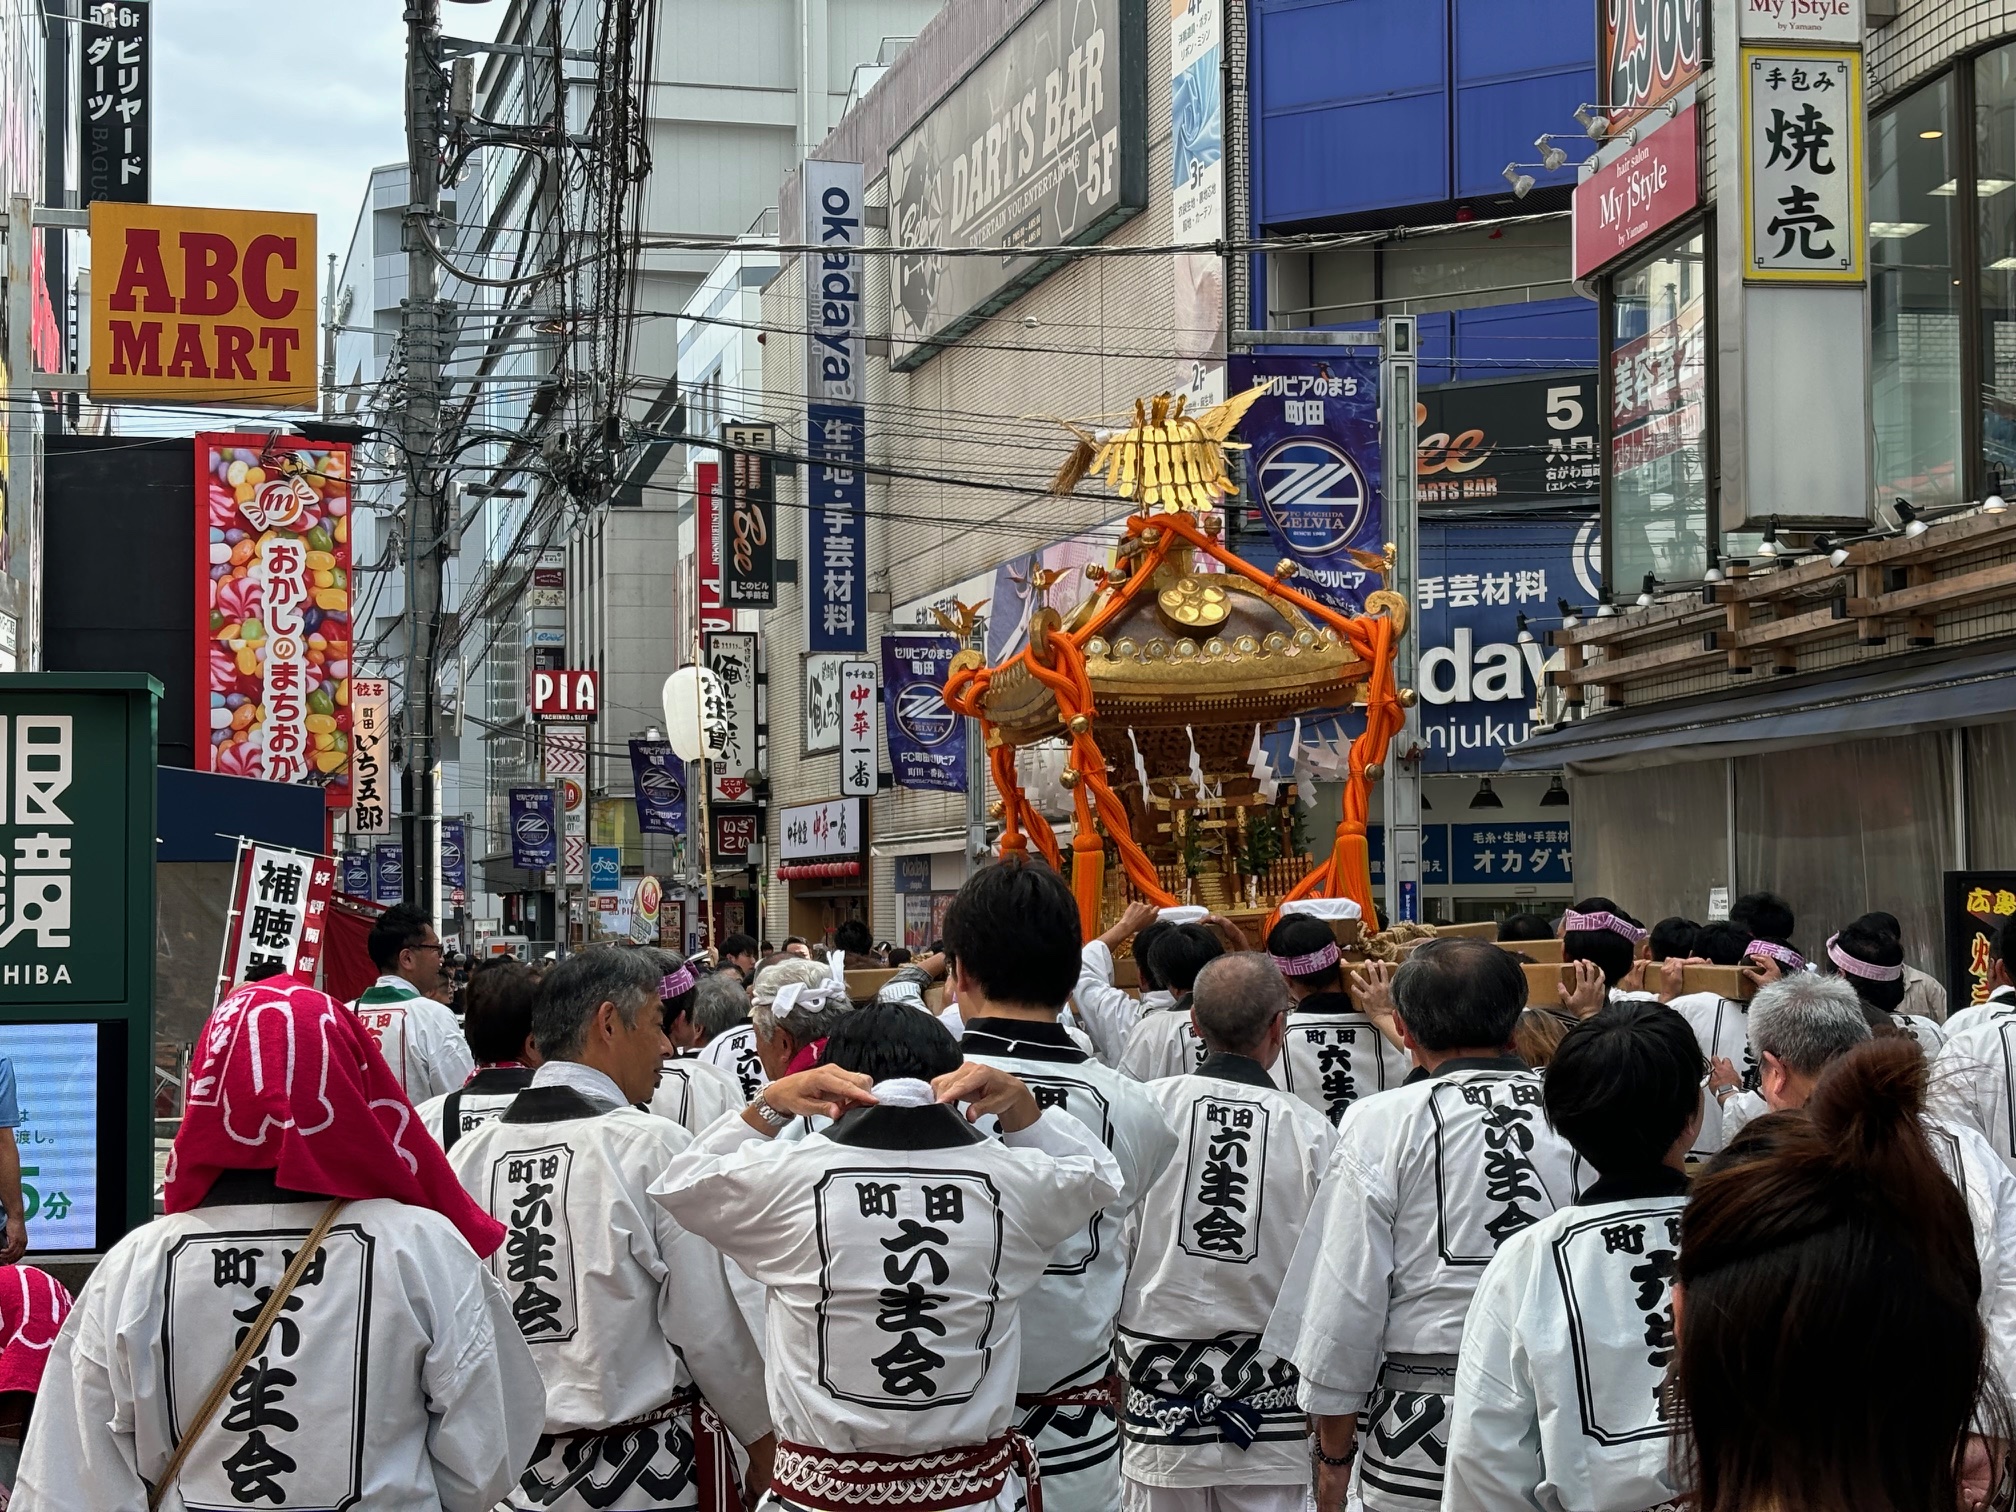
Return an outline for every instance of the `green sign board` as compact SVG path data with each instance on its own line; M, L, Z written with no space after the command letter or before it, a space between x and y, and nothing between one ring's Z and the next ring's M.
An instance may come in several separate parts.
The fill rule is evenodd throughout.
M157 683L143 674L0 674L0 1006L0 1053L14 1062L24 1121L18 1131L31 1254L98 1252L151 1216L154 872Z

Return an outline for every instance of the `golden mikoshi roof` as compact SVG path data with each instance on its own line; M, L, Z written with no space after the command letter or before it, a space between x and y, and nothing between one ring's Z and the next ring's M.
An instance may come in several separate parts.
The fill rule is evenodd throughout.
M1195 415L1185 414L1186 397L1161 394L1148 401L1135 401L1133 426L1116 432L1089 431L1074 422L1064 422L1081 442L1054 480L1057 493L1070 493L1086 475L1103 475L1107 487L1119 496L1140 503L1148 511L1209 511L1238 491L1226 473L1226 449L1244 445L1227 439L1235 425L1268 389L1264 383L1218 403Z

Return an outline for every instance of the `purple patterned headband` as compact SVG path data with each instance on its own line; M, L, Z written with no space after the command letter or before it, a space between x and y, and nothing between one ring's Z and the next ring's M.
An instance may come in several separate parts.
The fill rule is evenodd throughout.
M1806 959L1790 947L1769 941L1754 939L1745 947L1744 956L1757 955L1775 959L1788 970L1804 970L1807 965Z
M1562 923L1563 933L1607 931L1621 936L1634 943L1646 938L1648 931L1606 911L1579 913L1571 909L1564 913Z
M1828 938L1825 945L1827 955L1841 972L1871 981L1899 981L1903 975L1903 965L1884 966L1864 961L1853 956L1837 945L1838 934Z
M1270 960L1285 977L1298 977L1318 974L1337 965L1341 958L1339 947L1332 941L1313 952L1294 957L1271 955Z
M659 993L662 1000L670 1001L692 990L696 984L696 979L690 964L682 963L677 969L661 978Z

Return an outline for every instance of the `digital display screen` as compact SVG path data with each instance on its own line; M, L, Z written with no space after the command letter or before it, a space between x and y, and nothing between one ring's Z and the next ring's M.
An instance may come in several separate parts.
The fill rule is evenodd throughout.
M124 1026L104 1023L0 1023L0 1055L12 1064L21 1123L15 1130L31 1254L99 1252L119 1233L124 1203L123 1153L125 1122L122 1081Z

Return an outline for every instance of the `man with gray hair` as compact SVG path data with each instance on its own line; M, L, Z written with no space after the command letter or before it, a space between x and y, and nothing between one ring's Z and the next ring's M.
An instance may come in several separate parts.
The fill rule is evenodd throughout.
M854 1005L829 968L812 961L785 959L759 972L749 995L754 1047L767 1083L812 1066L816 1048Z
M720 971L699 978L693 1014L696 1029L701 1033L697 1057L732 1074L740 1085L745 1102L753 1100L767 1082L750 1018L748 993L734 971Z
M1287 983L1268 955L1243 951L1210 961L1195 979L1189 1014L1207 1055L1194 1072L1145 1084L1178 1141L1175 1157L1150 1187L1138 1211L1134 1254L1118 1324L1118 1346L1127 1384L1122 1467L1134 1512L1204 1512L1228 1504L1244 1512L1298 1512L1308 1486L1308 1431L1293 1363L1265 1352L1260 1343L1331 1153L1336 1136L1324 1113L1274 1084L1269 1072L1282 1056L1290 998Z
M1526 979L1511 955L1485 940L1450 936L1422 943L1393 977L1391 994L1401 1040L1424 1077L1351 1103L1339 1121L1335 1151L1260 1346L1299 1370L1299 1402L1316 1417L1317 1512L1340 1512L1357 1452L1357 1414L1368 1419L1360 1481L1364 1506L1374 1512L1402 1512L1441 1500L1456 1363L1467 1308L1485 1268L1506 1240L1576 1198L1575 1157L1545 1117L1541 1079L1510 1050L1513 1031L1526 1002Z
M1981 1275L1981 1309L2003 1381L2016 1384L2016 1179L1978 1128L1954 1108L1947 1077L1934 1077L1932 1103L1921 1119L1931 1148L1964 1197L1970 1214ZM1771 1112L1803 1109L1826 1065L1873 1035L1859 996L1841 978L1797 971L1761 987L1751 1001L1747 1018L1751 1043L1761 1067L1761 1097ZM1746 1121L1733 1096L1723 1107L1726 1140Z
M544 1062L501 1119L460 1139L450 1160L465 1188L508 1232L491 1263L544 1380L547 1402L543 1437L518 1486L499 1507L517 1512L639 1512L678 1508L707 1512L736 1505L732 1454L723 1427L748 1448L752 1494L768 1483L772 1443L760 1353L729 1287L720 1254L646 1196L646 1189L692 1142L686 1128L639 1108L656 1086L664 1043L661 960L656 953L600 946L568 957L545 975L533 1016L533 1037Z

